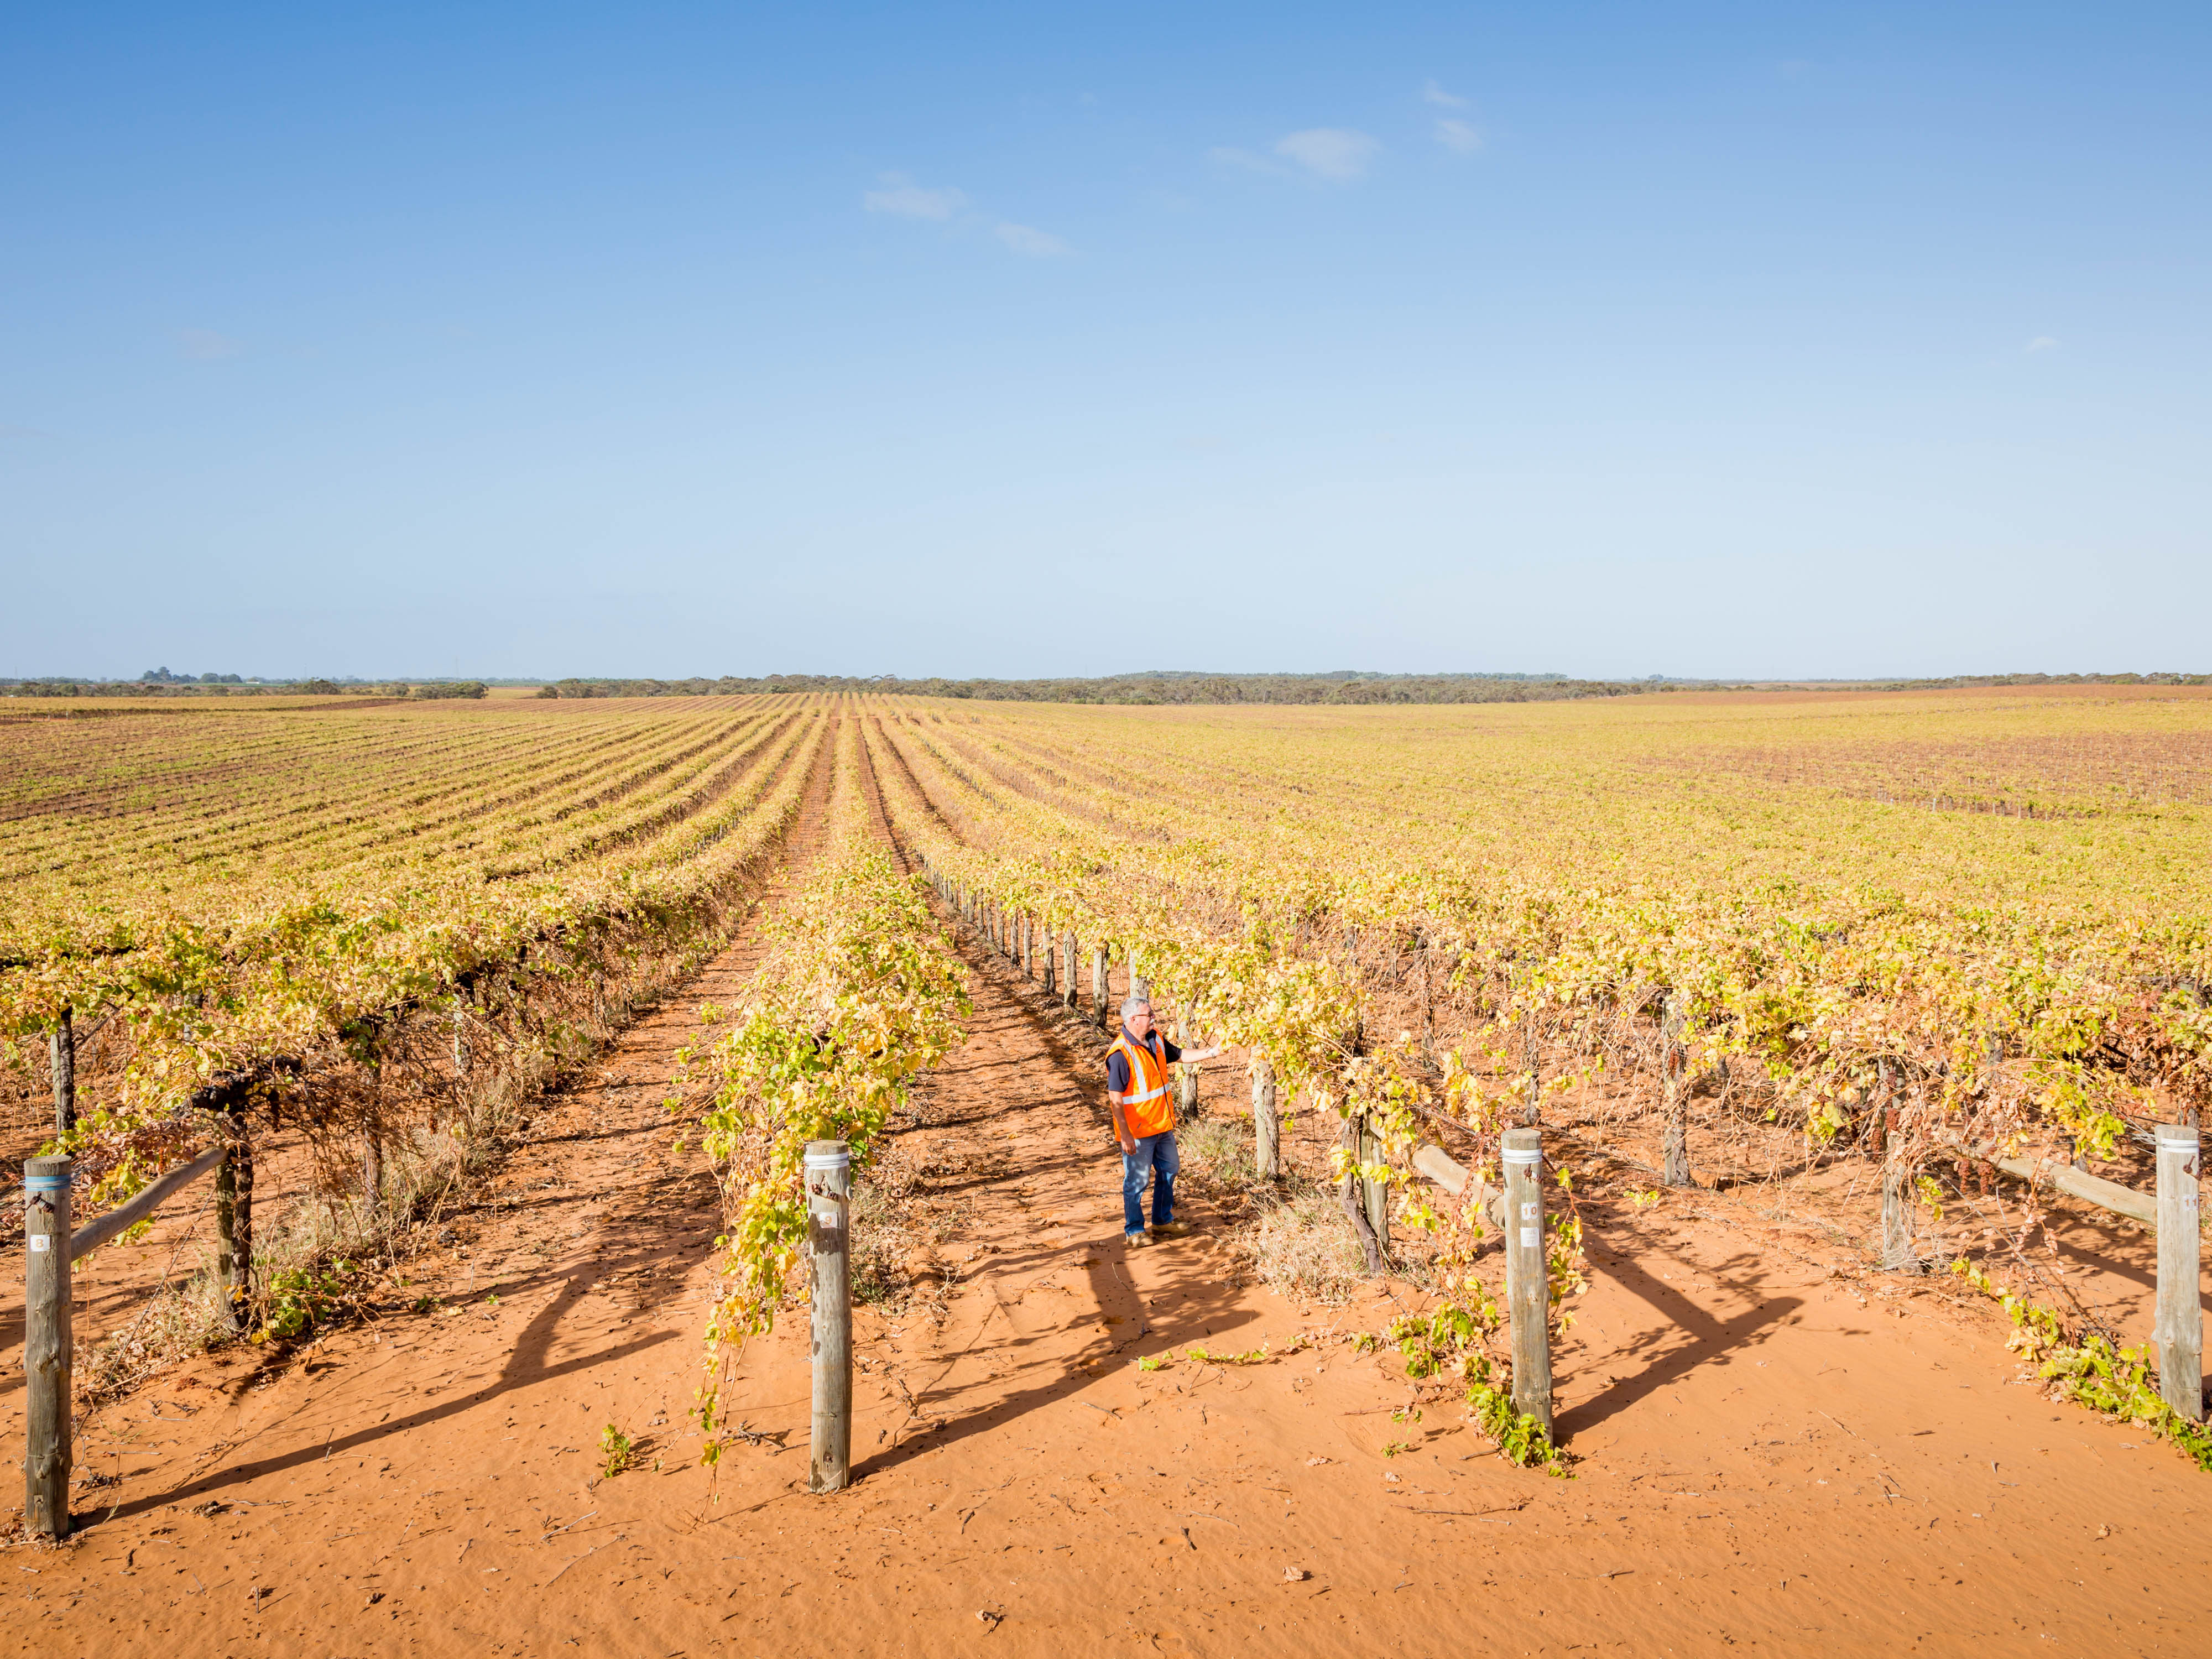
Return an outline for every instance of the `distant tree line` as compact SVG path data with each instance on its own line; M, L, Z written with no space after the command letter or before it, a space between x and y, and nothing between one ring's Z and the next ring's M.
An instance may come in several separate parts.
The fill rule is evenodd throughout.
M289 681L267 680L243 681L238 675L170 676L165 679L151 675L136 681L101 681L56 677L0 681L0 696L21 697L88 698L181 698L239 696L339 696L422 699L482 698L488 694L485 681L444 681L386 684L317 678Z
M457 699L483 699L488 693L487 683L479 681L440 681L415 684L411 688L404 684L397 684L386 688L388 695L419 700Z
M2165 672L2147 673L2022 673L1869 682L1861 684L1821 682L1823 685L1833 684L1837 689L1894 690L2063 684L2122 684L2191 685L2212 684L2212 674Z
M1517 702L1629 695L1675 689L1676 683L1589 681L1553 675L1514 674L1390 675L1348 672L1308 674L1225 674L1160 672L1092 678L1010 680L781 675L671 680L566 678L541 688L540 697L639 697L828 691L863 691L984 700L1122 704L1361 704Z
M1121 676L1008 680L790 675L673 678L568 678L540 687L542 698L686 696L815 691L865 691L984 700L1119 704L1437 704L1563 700L1692 690L1740 690L1787 684L1835 690L1911 690L2063 684L2212 685L2212 673L2030 673L1861 681L1589 680L1543 673L1395 675L1354 670L1297 674L1224 674L1177 671L1153 671ZM164 666L131 682L55 677L0 680L0 696L54 698L340 696L417 699L483 698L490 684L529 684L528 680L383 682L316 677L293 680L242 679L236 674L175 675Z
M239 684L243 683L240 676L235 673L225 674L205 672L198 676L173 674L169 669L164 666L144 672L140 678L141 681L148 684L165 685L203 684Z

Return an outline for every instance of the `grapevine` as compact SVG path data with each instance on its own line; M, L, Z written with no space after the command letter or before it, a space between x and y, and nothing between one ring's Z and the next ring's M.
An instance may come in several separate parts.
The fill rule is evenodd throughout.
M701 1120L702 1141L721 1181L726 1229L717 1247L722 1285L708 1322L705 1380L696 1407L708 1463L718 1461L723 1443L720 1402L729 1368L746 1339L770 1329L801 1258L807 1230L802 1156L810 1139L845 1140L856 1173L863 1172L915 1079L957 1044L969 1006L965 975L932 915L921 882L898 871L889 851L872 840L857 734L848 724L840 737L828 848L822 863L772 927L770 954L710 1045L686 1057L690 1075L713 1080L714 1102Z

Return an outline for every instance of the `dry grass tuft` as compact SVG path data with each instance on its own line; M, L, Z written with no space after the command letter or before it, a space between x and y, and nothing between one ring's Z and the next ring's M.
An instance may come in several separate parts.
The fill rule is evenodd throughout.
M1176 1146L1182 1170L1224 1191L1242 1190L1256 1181L1251 1139L1233 1121L1210 1116L1184 1121L1177 1127Z
M1330 1306L1347 1303L1364 1283L1364 1256L1333 1193L1309 1188L1287 1193L1279 1202L1266 1205L1243 1243L1260 1280L1278 1293L1299 1296Z

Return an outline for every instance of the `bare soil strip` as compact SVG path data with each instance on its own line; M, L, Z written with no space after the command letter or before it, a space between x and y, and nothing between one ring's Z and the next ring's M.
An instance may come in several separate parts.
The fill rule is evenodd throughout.
M343 1331L267 1367L248 1352L215 1357L112 1409L86 1452L121 1477L74 1547L10 1553L21 1641L126 1653L853 1653L1190 1654L1702 1653L1754 1644L1781 1653L2196 1651L2212 1590L2192 1516L2212 1486L2171 1450L2015 1384L1995 1322L1912 1287L1838 1272L1822 1237L1771 1222L1728 1194L1694 1194L1595 1228L1595 1282L1559 1361L1565 1431L1583 1459L1571 1481L1505 1467L1447 1401L1395 1421L1413 1398L1397 1359L1338 1340L1415 1304L1388 1283L1350 1309L1305 1310L1247 1283L1205 1203L1193 1237L1125 1250L1094 1039L968 940L977 1000L970 1040L931 1082L889 1162L936 1233L942 1290L858 1314L854 1486L828 1498L805 1494L806 1341L803 1311L744 1354L731 1396L750 1435L710 1477L683 1419L696 1384L715 1193L696 1153L671 1156L663 1099L691 1000L641 1025L469 1221L441 1286L455 1310ZM605 1479L596 1449L610 1421L640 1440L641 1468ZM725 995L750 963L750 933L697 989ZM1277 1358L1231 1368L1187 1358L1265 1345Z

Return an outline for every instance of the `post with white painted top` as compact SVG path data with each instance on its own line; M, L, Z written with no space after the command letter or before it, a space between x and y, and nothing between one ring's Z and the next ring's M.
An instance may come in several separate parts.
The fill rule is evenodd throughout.
M2187 1126L2160 1125L2155 1127L2158 1273L2154 1335L2162 1398L2179 1415L2194 1423L2203 1419L2202 1369L2203 1322L2200 1297L2199 1130Z
M1506 1275L1514 1369L1513 1402L1516 1411L1539 1419L1548 1437L1553 1428L1553 1383L1548 1336L1548 1279L1540 1173L1541 1133L1537 1129L1508 1129L1502 1137L1506 1212Z
M27 1532L62 1540L70 1535L69 1487L72 1464L72 1352L70 1258L72 1160L66 1157L40 1157L25 1161L24 1221L26 1239L26 1437L24 1524Z
M1111 1030L1108 1022L1109 1003L1109 953L1105 945L1101 945L1094 951L1092 961L1092 998L1095 1022L1103 1031Z
M849 1480L852 1391L851 1308L849 1264L849 1148L844 1140L810 1141L804 1157L811 1262L812 1393L811 1491L819 1494L844 1489Z

